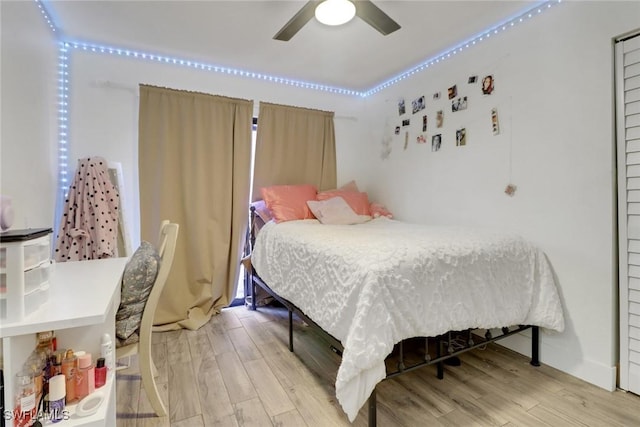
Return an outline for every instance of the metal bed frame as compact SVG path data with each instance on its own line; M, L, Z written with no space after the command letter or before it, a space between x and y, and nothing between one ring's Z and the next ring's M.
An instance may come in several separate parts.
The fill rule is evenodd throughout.
M502 327L500 334L494 336L491 330L486 330L483 337L473 334L473 329L462 331L451 331L437 337L416 337L424 340L424 355L422 361L408 365L405 364L404 341L396 343L399 359L395 370L390 372L388 366L385 379L389 379L426 366L436 365L438 379L444 379L444 362L459 355L529 329L532 331L531 342L531 357L530 364L536 367L540 366L539 355L539 327L530 325L516 325L518 326ZM304 321L323 333L331 344L331 350L342 356L343 347L341 342L323 329L294 304L280 296L267 285L260 277L252 271L246 271L245 281L249 284L251 298L250 310L257 310L255 294L258 286L265 291L288 310L289 328L289 351L293 352L293 314L295 313ZM377 405L376 390L375 387L368 399L368 426L373 427L377 426ZM252 248L255 241L255 209L252 205L250 209L250 217L249 230L247 234L246 249L247 254L251 253ZM435 355L430 355L429 344L429 339L435 340ZM463 337L464 345L460 346L460 337Z

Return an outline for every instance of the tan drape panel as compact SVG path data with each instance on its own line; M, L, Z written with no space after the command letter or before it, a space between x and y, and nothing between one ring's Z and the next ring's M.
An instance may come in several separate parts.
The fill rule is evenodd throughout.
M181 328L196 329L206 323L214 313L232 300L246 225L250 183L251 137L253 102L249 101L191 92L141 85L139 116L139 154L141 233L143 239L154 243L162 220L167 219L179 224L180 228L172 269L157 308L154 324L164 330Z
M336 155L335 146L334 113L303 108L261 102L259 111L254 169L253 200L261 199L260 188L264 186L284 184L314 184L321 190L336 188Z

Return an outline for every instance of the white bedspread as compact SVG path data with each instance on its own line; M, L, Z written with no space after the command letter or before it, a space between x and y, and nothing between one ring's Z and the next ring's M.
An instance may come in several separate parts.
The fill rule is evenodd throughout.
M417 225L379 218L363 224L335 226L320 224L316 219L266 224L258 235L252 257L257 274L277 293L293 303L325 330L342 342L344 350L336 381L336 396L352 422L377 383L386 377L384 359L392 350L395 343L410 337L439 335L448 331L472 328L493 328L521 324L534 325L557 331L564 330L564 318L553 275L544 253L519 236L477 229Z

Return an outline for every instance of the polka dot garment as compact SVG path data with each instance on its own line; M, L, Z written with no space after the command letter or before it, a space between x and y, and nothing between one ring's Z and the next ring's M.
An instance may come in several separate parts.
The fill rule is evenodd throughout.
M79 160L77 169L73 180L70 186L59 228L54 257L57 262L109 258L117 255L117 240L119 197L116 187L112 183L108 174L107 162L102 157L92 157Z

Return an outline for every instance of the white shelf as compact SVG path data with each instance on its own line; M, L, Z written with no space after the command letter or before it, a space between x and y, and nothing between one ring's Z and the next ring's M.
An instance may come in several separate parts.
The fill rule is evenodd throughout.
M95 391L105 395L105 400L101 402L100 406L94 414L83 417L78 417L76 414L76 410L77 404L70 405L65 407L65 410L68 411L69 418L55 423L49 420L42 423L44 426L75 427L81 426L85 427L98 426L105 426L105 421L110 416L109 414L112 408L115 408L115 375L110 374L108 379L104 386ZM107 426L111 427L111 424L106 424Z
M41 331L71 328L105 323L112 304L115 291L120 285L120 279L128 258L110 258L112 259L67 262L54 264L49 281L49 300L34 312L19 321L3 321L0 327L0 334L2 338L39 332Z
M36 310L18 321L3 321L0 325L0 335L4 360L5 410L13 410L14 377L35 347L37 332L55 330L59 348L72 348L89 352L95 355L100 354L100 339L103 333L108 333L115 339L115 314L120 301L120 289L121 277L128 258L112 258L110 259L69 262L54 264L49 279L49 300ZM115 374L111 372L107 384L100 389L108 395L96 414L86 417L75 417L75 405L68 406L72 418L56 423L45 423L58 426L111 427L115 425Z

